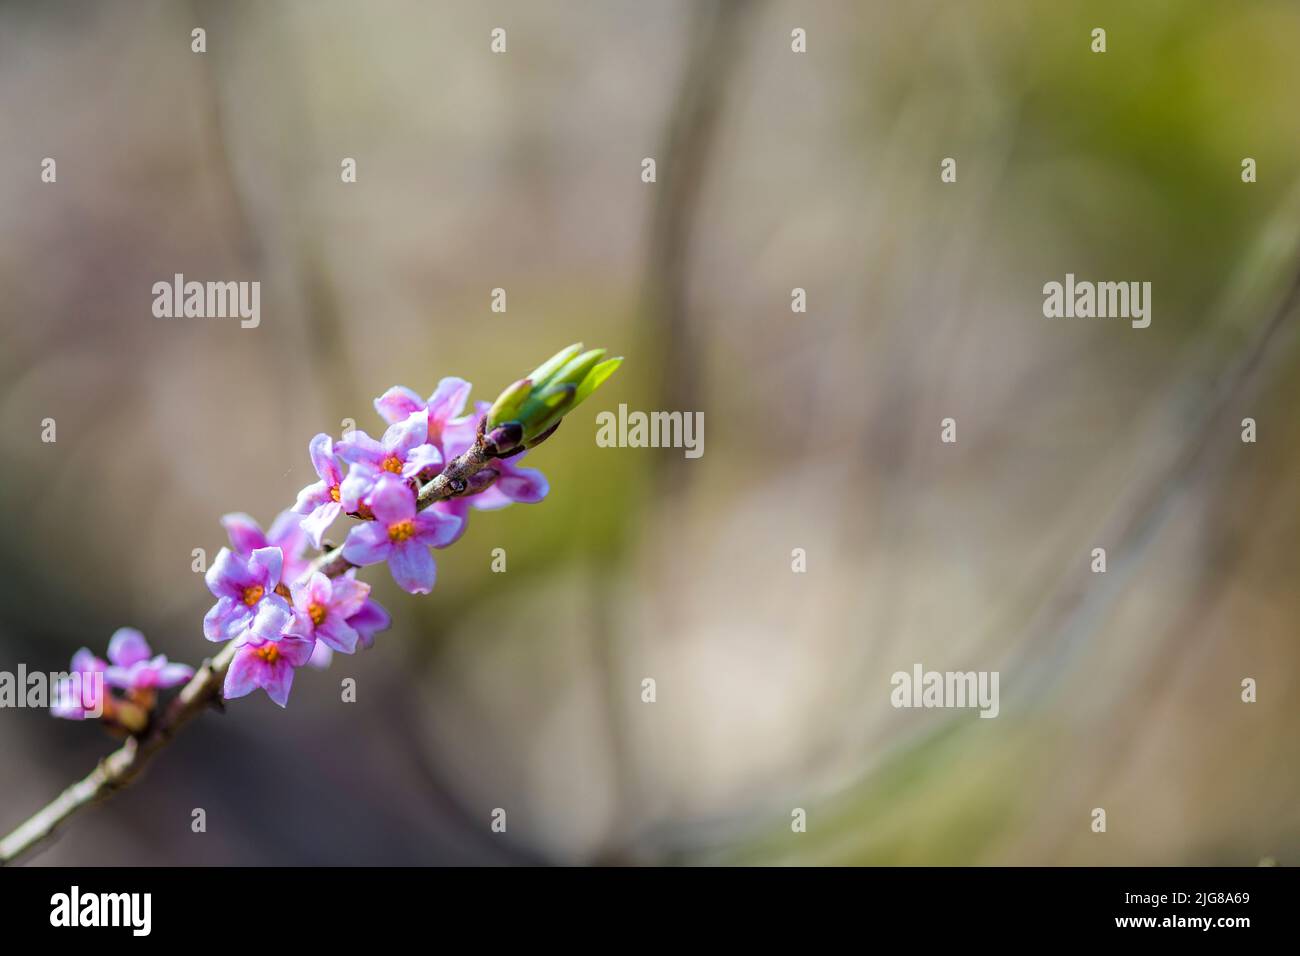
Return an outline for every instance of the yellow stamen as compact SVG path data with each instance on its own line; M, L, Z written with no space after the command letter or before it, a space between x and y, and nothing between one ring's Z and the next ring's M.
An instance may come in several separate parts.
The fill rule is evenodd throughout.
M280 656L279 650L276 644L268 642L268 643L254 650L254 654L268 664L273 664L277 662Z
M408 519L394 523L388 527L388 535L391 541L396 542L401 542L409 539L414 536L415 532L414 522Z
M387 471L396 474L400 474L404 464L394 455L390 455L382 462L382 468Z
M250 607L257 604L263 598L265 591L263 587L259 585L252 585L243 589L242 596L243 602Z
M327 615L327 608L316 602L309 603L308 612L309 616L314 626L320 626L324 621Z

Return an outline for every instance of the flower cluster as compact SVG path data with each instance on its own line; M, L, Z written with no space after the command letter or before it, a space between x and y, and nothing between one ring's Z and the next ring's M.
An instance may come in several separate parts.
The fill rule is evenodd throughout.
M132 628L119 628L109 641L106 661L96 656L87 648L80 649L72 658L71 673L56 684L51 712L57 717L77 720L98 717L116 728L135 733L144 729L155 703L157 691L186 683L193 675L193 669L186 665L169 663L164 655L154 655L142 633Z
M488 459L459 494L419 507L420 488L476 445L490 404L481 402L465 413L471 385L460 378L444 378L427 400L404 386L395 386L373 401L387 428L379 438L357 429L336 440L324 433L312 438L307 449L318 480L301 490L291 511L281 515L265 536L247 515L228 515L224 520L234 550L222 549L206 580L217 601L205 618L205 634L211 641L235 641L238 648L226 675L225 697L241 697L260 687L281 707L287 702L295 670L307 664L326 666L333 653L350 654L373 643L375 633L389 625L390 617L370 596L370 586L356 579L356 568L384 563L399 587L412 594L430 593L437 577L433 550L448 547L464 533L470 507L490 511L516 502L539 503L549 490L542 473L499 458ZM355 519L341 547L341 558L354 567L332 580L300 556L306 543L320 549L330 528L342 515Z
M493 510L514 503L539 503L550 490L542 473L518 465L525 452L554 433L563 416L601 384L622 362L576 344L564 350L504 391L495 403L479 402L467 410L471 384L457 377L444 378L427 400L407 387L395 386L373 401L387 427L379 439L356 429L338 439L319 433L307 447L318 480L301 490L293 507L279 515L266 532L247 514L233 513L221 519L229 539L205 574L205 581L216 601L203 619L203 635L212 642L230 642L223 696L242 697L261 687L280 707L286 705L297 668L328 666L334 653L350 654L373 645L376 633L390 627L391 616L371 596L371 586L357 579L358 568L385 563L398 586L412 594L430 593L437 577L433 550L448 547L464 533L470 509ZM193 670L151 655L140 633L125 628L114 635L105 663L83 648L72 664L77 675L104 676L63 686L53 712L75 719L100 715L135 734L147 726L157 690L183 683ZM355 519L341 547L312 558L307 548L327 549L326 533L343 515ZM104 683L122 693L103 693Z

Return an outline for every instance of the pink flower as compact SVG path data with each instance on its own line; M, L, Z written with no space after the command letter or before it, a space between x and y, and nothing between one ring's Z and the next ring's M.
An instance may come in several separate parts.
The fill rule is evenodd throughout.
M438 446L443 453L443 461L451 460L443 446L444 430L454 422L464 408L472 387L468 381L454 377L442 378L427 402L411 389L401 386L394 386L374 401L375 409L386 422L393 424L406 420L415 412L424 412L427 417L427 440Z
M70 677L59 681L54 690L51 712L53 716L66 719L80 720L101 717L110 704L110 695L105 691L104 674L108 667L108 663L97 657L87 648L82 648L72 657Z
M279 591L284 590L280 582L283 558L281 550L274 546L255 549L246 559L223 547L205 577L209 590L219 599L203 619L204 634L210 641L225 641L252 635L264 640L276 641L292 617L292 609Z
M309 454L314 468L320 480L300 490L292 511L299 515L307 515L301 522L301 527L315 548L320 548L322 536L343 510L341 491L343 476L334 452L333 442L329 435L323 433L315 436L309 444Z
M410 479L415 478L423 471L441 466L443 459L439 449L428 442L428 418L426 413L414 412L402 421L389 426L381 440L376 440L362 431L356 431L335 445L338 456L352 465L364 465L377 472L387 472Z
M343 558L356 565L365 566L387 561L395 581L409 593L428 593L434 585L437 570L429 548L444 547L456 538L462 525L461 519L430 508L422 512L417 511L415 493L406 481L392 474L384 474L377 480L368 500L375 520L362 522L352 528L343 547Z
M244 513L231 513L223 516L220 521L227 532L232 549L242 557L247 558L256 550L268 547L277 547L281 549L283 565L279 579L287 585L295 580L307 569L311 559L305 554L309 536L300 526L303 520L292 511L287 510L280 513L273 522L269 531L264 533L256 520Z
M250 635L240 641L226 675L223 692L226 700L245 696L257 688L263 688L271 699L282 708L286 706L292 685L295 668L302 666L311 658L315 642L291 635L284 635L274 642Z
M315 572L308 578L293 585L291 589L296 614L286 633L305 639L317 640L330 649L349 654L354 653L359 639L357 631L348 623L348 619L358 613L365 603L371 586L344 576L334 581L320 572Z
M170 664L164 655L153 655L142 633L132 628L120 628L113 635L109 642L108 656L112 664L105 672L105 680L110 686L128 691L153 690L174 687L187 682L194 674L193 668L183 664Z
M373 646L376 634L380 631L388 629L391 625L391 616L379 603L372 598L367 598L358 612L348 619L348 624L358 632L358 644L363 648L368 649ZM354 575L355 570L347 572Z

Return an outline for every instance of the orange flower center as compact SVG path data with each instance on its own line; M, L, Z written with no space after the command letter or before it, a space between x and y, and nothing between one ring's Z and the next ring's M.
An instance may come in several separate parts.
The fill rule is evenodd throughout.
M265 591L263 587L259 585L252 585L243 589L242 596L243 602L250 607L257 604L263 598Z
M311 620L315 626L320 626L324 621L327 615L327 608L319 603L313 602L309 604L308 613Z
M365 520L374 520L374 515L369 506L363 503L359 503L357 508L356 515Z
M400 474L404 464L394 455L389 455L382 463L382 468L386 471L396 474Z
M408 519L394 523L388 527L388 535L391 541L396 542L401 542L409 539L414 536L415 532L414 521L410 519Z
M280 656L280 651L275 643L268 642L268 643L254 650L255 655L268 664L273 664L277 662Z
M330 496L333 502L339 502L341 498L339 485L335 485L330 488Z

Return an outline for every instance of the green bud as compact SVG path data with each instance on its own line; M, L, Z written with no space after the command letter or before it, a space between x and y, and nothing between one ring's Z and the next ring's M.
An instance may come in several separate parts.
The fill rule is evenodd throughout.
M605 349L594 349L583 353L570 360L552 377L551 384L571 384L576 388L605 355Z
M533 371L528 377L539 387L547 383L550 377L571 359L581 353L583 347L582 343L575 343L557 353Z
M558 352L525 378L518 381L502 392L488 413L486 427L488 431L515 423L522 429L521 445L532 447L553 432L564 416L584 400L618 368L622 361L621 357L605 359L605 349L596 349L583 352L583 346L579 343Z
M624 359L620 356L608 359L595 365L579 385L573 401L574 408L583 401L597 388L616 371Z
M503 391L493 404L487 416L489 429L498 425L516 420L518 411L531 392L533 383L531 378L524 378L514 383Z

